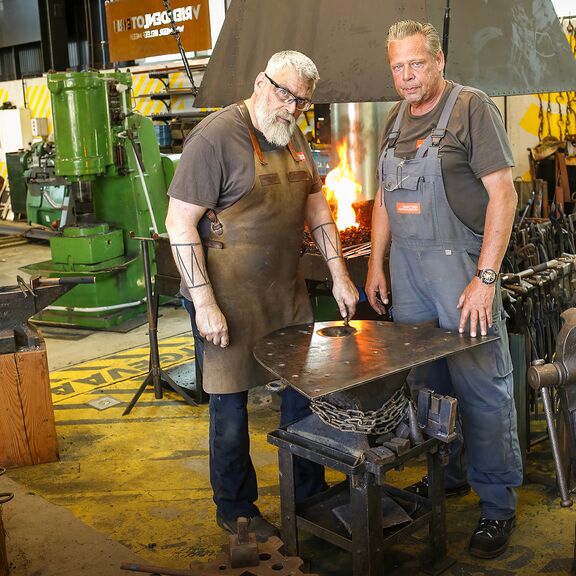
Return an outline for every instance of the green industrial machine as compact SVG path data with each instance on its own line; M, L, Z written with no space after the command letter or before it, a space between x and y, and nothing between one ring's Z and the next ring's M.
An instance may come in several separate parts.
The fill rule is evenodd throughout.
M37 170L27 182L38 185L35 197L32 189L30 199L46 197L37 191L50 185L52 208L62 208L59 224L61 233L50 240L51 260L24 267L28 274L59 277L88 275L97 277L95 284L79 285L34 318L43 323L104 329L119 327L145 311L145 283L143 262L139 242L131 239L131 233L138 237L151 237L156 233L163 233L167 206L167 188L175 170L173 159L161 155L151 120L132 112L130 73L86 71L48 74L48 83L51 99L55 144L54 175L42 180ZM61 186L67 191L60 198L56 192Z
M28 223L32 225L40 225L54 229L60 229L64 224L62 218L66 215L67 199L69 194L67 178L56 175L55 170L56 150L53 142L43 140L33 143L30 148L20 153L20 163L27 192L26 197L26 218ZM9 172L12 193L13 173Z

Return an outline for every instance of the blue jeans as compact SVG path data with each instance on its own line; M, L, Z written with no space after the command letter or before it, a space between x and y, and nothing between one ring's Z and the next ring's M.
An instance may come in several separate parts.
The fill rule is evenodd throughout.
M250 440L248 428L247 391L227 394L210 394L209 403L210 422L209 433L210 468L210 480L213 491L213 499L217 507L217 513L225 519L233 520L240 516L252 517L261 514L255 503L258 497L256 473L250 455ZM295 496L297 503L325 489L324 468L316 463L298 457L294 457ZM281 400L280 417L280 426L286 426L311 414L308 399L290 387L279 394ZM184 300L184 305L190 314L195 344L195 350L201 369L203 355L204 343L196 328L194 307L189 301Z

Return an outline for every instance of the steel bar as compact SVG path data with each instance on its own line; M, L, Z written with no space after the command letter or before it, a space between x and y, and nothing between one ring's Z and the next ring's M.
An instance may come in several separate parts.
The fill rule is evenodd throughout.
M552 450L554 463L556 471L558 488L560 493L562 507L571 507L573 502L569 495L566 477L564 472L564 468L562 464L561 455L554 420L552 404L548 388L544 387L541 390L543 405L548 428L548 433Z

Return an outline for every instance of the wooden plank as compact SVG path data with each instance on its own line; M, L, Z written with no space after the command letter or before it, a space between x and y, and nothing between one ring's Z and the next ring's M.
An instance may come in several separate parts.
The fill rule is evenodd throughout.
M33 464L49 462L58 460L58 447L53 408L50 390L49 375L45 346L43 342L39 350L25 351L16 354L16 360L19 379L20 397L23 409L25 429Z
M8 468L32 464L32 456L29 449L25 431L25 426L22 407L19 394L18 373L14 354L0 354L0 466Z

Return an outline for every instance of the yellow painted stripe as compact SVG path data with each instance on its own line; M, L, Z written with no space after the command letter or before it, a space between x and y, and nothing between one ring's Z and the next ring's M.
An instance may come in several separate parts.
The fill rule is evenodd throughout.
M42 96L39 101L38 112L38 117L46 117L51 116L50 98L48 89L46 87L42 92Z
M133 85L132 87L133 95L139 95L142 91L142 87L147 77L147 75L141 74L137 74L139 75L134 75L132 76L133 80Z
M4 161L0 161L0 176L5 179L7 178L7 166L5 162Z
M2 104L8 100L8 92L4 89L0 88L0 104Z

